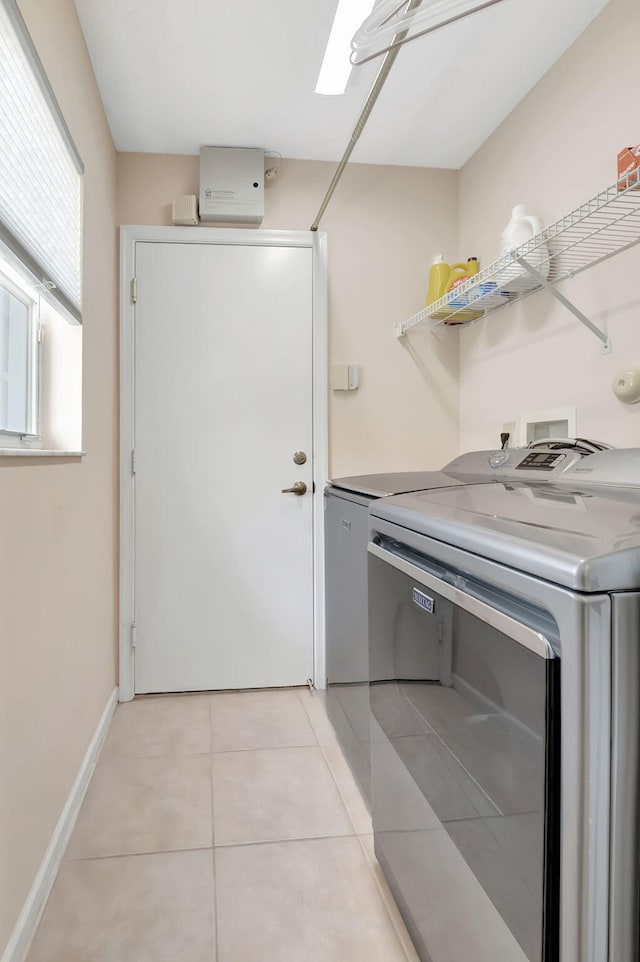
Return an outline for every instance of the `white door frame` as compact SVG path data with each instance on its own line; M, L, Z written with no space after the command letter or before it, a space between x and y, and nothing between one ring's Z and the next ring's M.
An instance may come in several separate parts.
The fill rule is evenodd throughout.
M325 232L285 231L191 227L127 226L120 227L120 579L119 602L119 701L128 701L134 697L134 626L135 601L134 570L134 482L132 460L134 445L134 357L135 345L134 330L135 308L134 300L135 256L137 242L303 247L311 249L313 256L313 445L312 449L313 469L314 606L313 619L314 641L314 685L319 688L325 688L324 540L323 489L328 477L328 367L327 276L327 238Z

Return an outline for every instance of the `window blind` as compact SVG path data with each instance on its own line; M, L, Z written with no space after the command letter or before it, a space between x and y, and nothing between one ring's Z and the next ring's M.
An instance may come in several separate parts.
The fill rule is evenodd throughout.
M74 320L81 322L82 290L82 163L15 0L0 0L0 240L42 286L45 293L56 300Z

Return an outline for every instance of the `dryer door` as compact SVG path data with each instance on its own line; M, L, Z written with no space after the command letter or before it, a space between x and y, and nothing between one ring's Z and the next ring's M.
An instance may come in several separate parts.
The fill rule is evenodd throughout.
M369 545L370 675L372 798L375 848L422 958L434 962L469 959L479 962L554 962L558 959L559 793L559 660L539 628L504 613L488 598L453 573L433 574L408 554L403 557L382 546Z

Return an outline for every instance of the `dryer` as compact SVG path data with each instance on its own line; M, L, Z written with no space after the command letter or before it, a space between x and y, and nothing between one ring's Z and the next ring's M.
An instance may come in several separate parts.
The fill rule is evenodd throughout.
M547 453L532 451L500 467L502 479L493 485L470 485L379 500L370 506L369 617L372 798L375 850L424 962L638 962L639 845L638 826L640 643L640 449L599 452L565 469ZM400 699L405 709L401 728L394 707Z

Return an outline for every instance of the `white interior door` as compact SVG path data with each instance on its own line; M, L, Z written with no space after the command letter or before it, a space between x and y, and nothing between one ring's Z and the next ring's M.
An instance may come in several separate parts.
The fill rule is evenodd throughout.
M300 685L313 675L312 252L308 247L139 242L136 246L135 368L134 427L135 442L134 585L136 634L135 692L164 692ZM307 494L280 493L298 481L307 485ZM305 452L306 464L294 464L294 453Z

